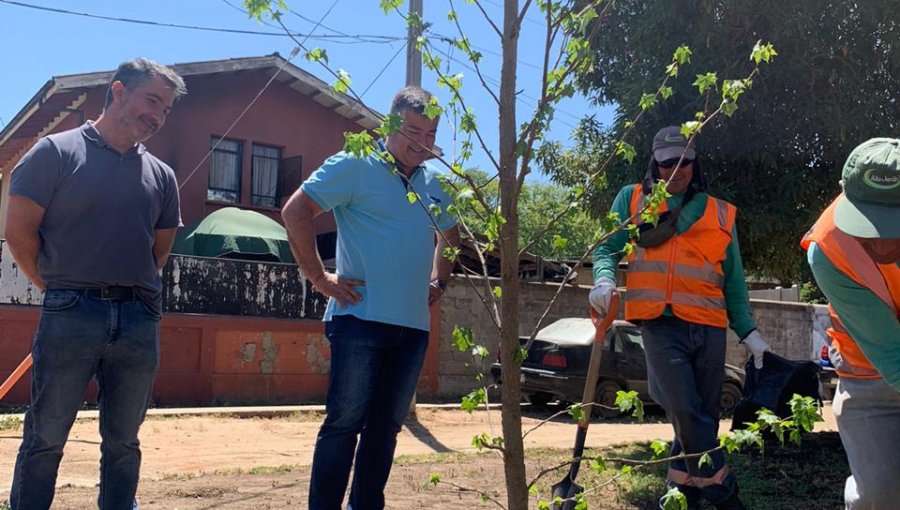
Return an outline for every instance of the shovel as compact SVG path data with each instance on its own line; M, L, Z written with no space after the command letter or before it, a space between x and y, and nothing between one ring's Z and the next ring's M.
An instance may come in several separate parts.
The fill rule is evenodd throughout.
M603 353L603 346L607 330L618 314L619 300L619 294L615 291L611 297L607 315L601 319L595 310L591 307L591 319L596 329L582 400L584 415L578 426L573 454L573 461L565 478L552 486L552 501L561 496L565 501L561 504L553 504L553 510L573 510L575 505L574 496L583 492L584 488L574 482L581 464L580 458L583 454L587 431L591 420L592 408L587 406L593 405Z
M6 395L19 380L26 371L31 367L33 362L31 354L29 354L0 386L0 400L2 400Z

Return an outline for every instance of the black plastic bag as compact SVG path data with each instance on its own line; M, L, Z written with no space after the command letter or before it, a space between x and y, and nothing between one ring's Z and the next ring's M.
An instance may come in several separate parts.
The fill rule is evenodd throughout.
M790 360L769 352L764 352L764 368L756 369L752 358L747 361L745 369L746 376L742 398L735 407L731 430L745 429L745 422L756 422L757 412L762 408L767 408L783 419L792 415L789 403L794 394L812 397L819 401L819 375L820 367L815 362L808 360Z

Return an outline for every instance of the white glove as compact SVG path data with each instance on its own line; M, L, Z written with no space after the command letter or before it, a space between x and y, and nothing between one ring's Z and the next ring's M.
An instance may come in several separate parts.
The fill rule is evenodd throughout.
M616 288L616 281L606 277L600 277L595 283L589 294L589 301L592 307L604 318L607 314L612 295Z
M763 367L764 352L771 351L770 347L763 339L760 333L756 330L754 330L741 342L748 350L750 354L753 358L756 369L762 369Z

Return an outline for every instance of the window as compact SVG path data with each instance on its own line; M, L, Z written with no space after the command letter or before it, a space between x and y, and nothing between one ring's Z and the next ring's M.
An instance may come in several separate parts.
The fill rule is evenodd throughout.
M281 148L253 144L252 151L252 190L251 199L252 205L275 208L279 206L279 174L281 158Z
M240 195L242 151L242 142L212 137L211 142L212 153L210 159L210 166L207 199L215 201L235 203L240 202Z

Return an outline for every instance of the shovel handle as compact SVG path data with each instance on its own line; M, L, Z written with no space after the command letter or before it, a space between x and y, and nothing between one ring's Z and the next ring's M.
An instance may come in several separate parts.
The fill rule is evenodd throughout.
M618 314L620 299L619 293L614 291L612 294L606 316L602 318L592 306L590 312L592 322L595 327L595 338L592 347L589 365L585 381L585 385L581 404L585 406L593 404L597 386L603 353L603 349L607 331ZM578 426L585 429L589 426L592 409L588 409Z
M0 399L1 401L12 388L21 378L24 373L31 368L33 361L31 354L29 354L0 386Z

